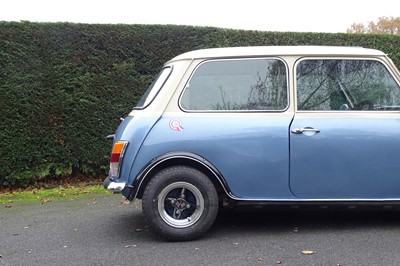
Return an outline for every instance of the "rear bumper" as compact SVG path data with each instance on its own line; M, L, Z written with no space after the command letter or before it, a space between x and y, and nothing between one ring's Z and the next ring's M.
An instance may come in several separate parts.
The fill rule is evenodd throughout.
M120 193L127 187L127 184L124 182L120 182L112 177L108 176L103 182L103 185L105 189L115 192Z

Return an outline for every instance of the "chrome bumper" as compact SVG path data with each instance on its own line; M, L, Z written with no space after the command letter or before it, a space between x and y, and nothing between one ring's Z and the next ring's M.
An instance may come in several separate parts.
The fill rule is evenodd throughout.
M120 192L128 185L124 182L116 182L118 181L111 177L107 177L104 181L103 184L104 188L111 191L116 192Z

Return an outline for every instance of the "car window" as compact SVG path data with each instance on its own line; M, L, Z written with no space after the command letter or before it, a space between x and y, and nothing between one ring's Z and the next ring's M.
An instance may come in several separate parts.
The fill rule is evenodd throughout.
M166 67L162 69L154 80L149 86L139 101L135 108L136 109L142 109L146 107L151 103L163 86L170 75L172 70L172 67Z
M240 60L228 60L210 61L203 63L196 69L188 83L181 99L180 105L184 110L195 111L203 110L208 111L245 110L284 110L288 104L287 72L285 64L280 59L244 59Z
M303 60L298 63L296 70L297 92L297 110L319 110L323 111L338 110L346 111L357 110L400 110L400 90L399 86L383 64L381 62L373 60L337 60L326 59L322 60Z

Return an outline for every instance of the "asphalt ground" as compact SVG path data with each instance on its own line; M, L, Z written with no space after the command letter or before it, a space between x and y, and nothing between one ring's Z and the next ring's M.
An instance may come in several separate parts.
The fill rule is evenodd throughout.
M188 242L166 242L153 233L147 225L141 212L140 201L127 204L120 195L91 196L84 199L57 202L20 204L0 206L0 265L331 265L335 266L360 265L400 265L400 212L382 211L347 212L339 211L303 211L295 210L273 211L224 211L220 213L210 232L200 239Z

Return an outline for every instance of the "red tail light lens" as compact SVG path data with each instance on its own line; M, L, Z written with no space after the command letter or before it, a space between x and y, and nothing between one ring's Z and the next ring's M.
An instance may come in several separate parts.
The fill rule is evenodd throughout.
M119 178L121 165L122 160L124 156L124 153L129 142L125 141L119 141L114 144L111 155L110 164L110 176L114 177L115 178Z

